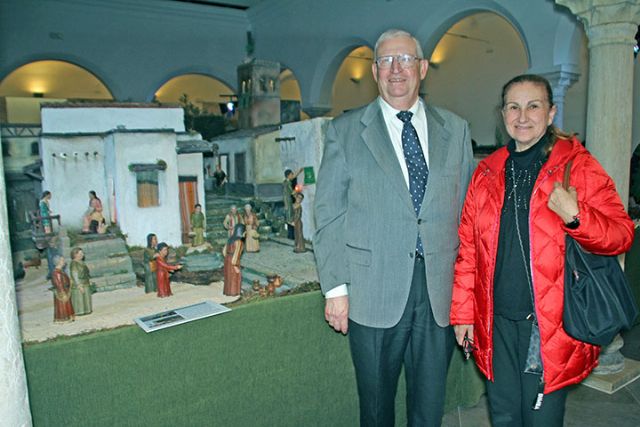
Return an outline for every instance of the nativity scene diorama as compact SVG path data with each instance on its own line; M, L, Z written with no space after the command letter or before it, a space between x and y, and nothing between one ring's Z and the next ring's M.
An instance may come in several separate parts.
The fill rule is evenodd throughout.
M307 253L314 230L312 207L315 189L314 169L318 168L327 118L279 124L279 111L272 105L260 120L237 120L245 128L204 141L200 134L186 129L183 108L174 105L113 103L43 104L41 111L42 127L39 140L41 162L33 168L43 195L34 204L38 207L26 213L35 249L14 255L26 276L17 285L24 330L43 323L24 334L24 341L40 341L53 337L133 323L133 318L152 316L206 300L224 304L236 304L256 298L266 298L320 288L312 252ZM44 308L36 303L44 289L54 301ZM244 114L253 114L251 108L265 108L246 100Z

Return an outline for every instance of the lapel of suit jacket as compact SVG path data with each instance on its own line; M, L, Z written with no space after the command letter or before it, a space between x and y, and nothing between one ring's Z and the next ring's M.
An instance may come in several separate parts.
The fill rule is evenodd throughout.
M368 105L363 114L361 120L364 126L361 136L365 144L369 149L378 164L387 177L388 181L396 188L402 199L413 212L413 207L412 200L399 164L398 159L391 142L381 109L377 100Z
M437 188L433 183L437 182L446 171L447 158L449 151L449 142L451 135L449 131L444 128L445 121L437 111L424 102L425 113L427 118L428 134L429 170L429 177L421 210L421 215L428 207L435 195L435 188Z

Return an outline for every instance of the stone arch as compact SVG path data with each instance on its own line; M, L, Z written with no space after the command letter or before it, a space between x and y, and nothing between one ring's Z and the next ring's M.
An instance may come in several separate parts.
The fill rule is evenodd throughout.
M291 67L286 66L285 64L281 63L280 81L281 93L281 97L284 101L284 99L298 100L302 103L302 92L298 78L296 74ZM300 99L295 99L296 92ZM290 88L284 85L292 86ZM284 95L286 91L288 95ZM289 98L285 98L285 96L289 96ZM293 98L290 96L294 96Z
M450 27L437 29L443 35L436 45L425 51L425 56L431 59L432 64L427 74L426 83L422 87L422 92L430 102L450 110L466 119L470 124L472 138L480 145L490 146L503 143L505 138L502 132L501 120L497 114L500 90L503 84L515 75L525 72L529 66L526 47L516 28L503 15L484 9L468 14L451 14L458 18Z
M441 23L434 29L426 24L416 32L416 38L423 43L422 45L425 57L429 58L438 43L449 29L455 24L465 18L478 13L487 12L497 14L506 20L518 34L524 46L528 64L531 64L531 50L524 30L517 19L505 8L493 2L485 1L481 1L471 7L462 7L458 9L452 8L448 10L448 14L442 16Z
M99 67L94 67L79 58L69 58L68 55L38 55L10 65L0 76L0 87L16 72L24 67L46 61L51 61L66 64L79 69L86 73L102 85L112 99L116 98L115 92L112 88L113 84L100 73L95 71ZM52 75L49 79L53 81L56 78ZM23 95L31 96L31 94L25 94Z
M233 94L237 94L237 85L229 83L231 80L231 76L227 75L223 76L212 73L210 69L203 69L196 67L189 67L187 68L182 68L171 71L154 80L149 86L145 100L147 102L152 102L158 90L167 83L175 78L187 75L195 75L204 76L216 80L225 86L228 87Z
M366 40L358 38L346 42L341 47L327 46L323 52L318 56L317 65L313 74L309 79L303 82L299 81L303 98L303 111L308 112L314 109L330 111L332 106L332 90L334 81L339 68L348 54L355 49L361 46L367 46L374 49ZM308 97L304 97L305 90L308 94ZM309 116L315 116L313 113Z
M553 49L553 64L557 66L563 66L563 71L574 72L578 72L579 54L584 35L583 31L579 25L575 25L569 15L566 14L561 16L556 27Z
M218 78L209 74L189 72L175 75L163 82L154 92L153 96L150 100L156 100L162 102L179 102L182 93L187 93L190 97L190 101L194 103L216 115L223 113L217 111L215 104L225 103L231 99L223 95L235 95L233 88ZM200 91L207 92L203 95L208 99L196 98L193 91ZM158 99L154 98L158 95ZM176 81L180 79L183 81Z
M332 107L331 116L337 116L348 110L354 109L371 102L378 96L378 87L372 73L372 68L374 52L369 46L364 45L356 48L349 52L340 65L336 73L332 87Z

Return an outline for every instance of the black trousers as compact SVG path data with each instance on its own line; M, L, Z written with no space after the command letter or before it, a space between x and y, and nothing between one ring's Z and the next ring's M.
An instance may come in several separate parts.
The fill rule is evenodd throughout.
M360 426L393 426L395 419L395 399L400 372L404 362L407 390L407 420L409 426L439 426L442 420L445 397L446 381L448 368L455 342L451 326L443 328L437 325L434 319L427 291L424 264L424 260L418 256L415 264L410 294L405 310L398 324L391 328L372 328L349 321L349 338L353 362L355 367L360 407Z
M532 374L524 373L525 364L531 331L531 321L527 320L514 321L498 315L494 315L494 344L493 367L495 382L487 381L487 391L492 423L493 427L562 427L563 423L567 393L566 388L544 395L542 407L535 412L532 408L537 393L540 376Z

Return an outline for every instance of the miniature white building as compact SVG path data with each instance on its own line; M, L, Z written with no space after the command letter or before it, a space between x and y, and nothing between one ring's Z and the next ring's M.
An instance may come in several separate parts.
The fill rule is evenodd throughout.
M184 242L189 231L189 215L197 202L205 206L202 151L210 150L212 146L197 135L185 134L182 108L152 104L110 104L58 104L44 105L41 112L42 118L41 152L43 175L43 189L52 192L51 209L54 214L60 214L63 225L71 229L80 229L89 201L88 191L94 190L102 201L104 218L110 223L117 223L129 244L145 246L147 233L156 233L159 240L175 246Z
M219 158L223 169L227 171L229 192L255 197L267 201L281 201L283 196L284 170L289 169L295 171L300 168L312 167L314 175L317 174L322 155L324 137L330 118L317 118L275 126L267 126L239 131L223 135L212 139L218 146ZM313 216L313 207L315 195L315 183L304 184L304 174L298 175L298 183L303 185L302 191L305 197L302 205L303 213L302 220L305 239L311 240L315 231L315 222Z

